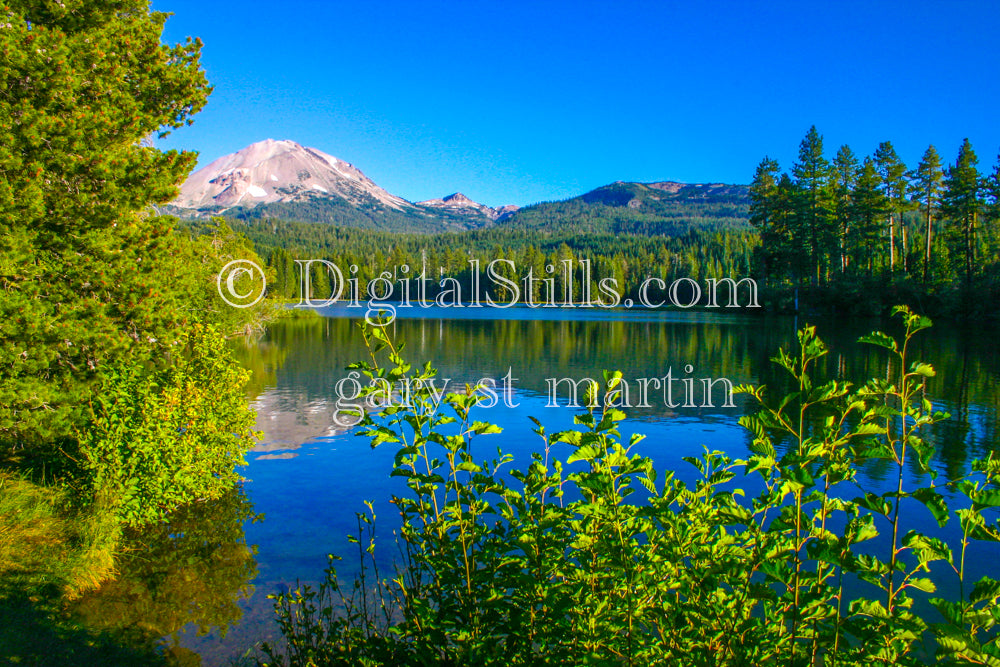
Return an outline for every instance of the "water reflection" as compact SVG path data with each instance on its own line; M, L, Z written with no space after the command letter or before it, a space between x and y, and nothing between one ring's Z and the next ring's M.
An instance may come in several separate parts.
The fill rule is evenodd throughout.
M249 456L250 460L264 460L282 458L293 458L303 443L322 437L329 437L345 433L346 429L337 425L335 419L336 403L333 399L321 398L311 398L303 391L271 389L261 393L252 404L257 413L256 429L261 432L262 437Z
M619 319L608 319L607 312L545 311L516 308L501 312L503 319L450 319L468 313L425 308L415 312L426 319L396 319L393 334L407 345L403 355L413 364L431 360L442 376L459 385L489 376L498 381L509 371L517 380L515 388L529 395L547 395L546 378L600 378L602 369L621 369L625 378L662 377L669 369L678 378L687 364L693 367L692 377L729 378L733 383L766 384L772 396L790 392L787 374L770 360L780 347L794 348L796 327L812 322L831 350L816 370L818 375L860 382L894 373L883 350L857 343L857 338L878 328L899 336L897 321L775 318L736 316L722 317L714 313L618 313ZM933 363L938 375L926 387L936 407L953 415L930 435L937 447L934 465L949 480L963 475L972 459L987 456L999 440L997 409L1000 404L1000 354L993 332L942 323L918 335L911 348L911 358ZM271 328L263 342L265 353L282 359L280 370L272 363L268 378L281 396L265 395L278 412L278 426L295 417L302 432L288 431L276 439L294 440L300 436L318 437L338 431L330 425L336 382L345 376L344 366L367 357L352 308L327 310L328 318L282 322ZM706 408L671 409L661 400L629 412L631 419L656 422L681 416L699 419L736 418L749 407L738 398L736 409ZM542 315L561 319L538 320Z
M203 636L215 632L221 637L241 620L243 613L240 603L254 594L253 580L257 576L256 547L247 544L243 525L255 518L252 505L242 489L237 489L214 501L193 503L170 514L169 520L132 535L126 544L126 554L120 560L118 578L74 603L70 612L84 627L148 655L160 655L168 665L201 665L201 655L189 647L185 634Z
M393 327L396 338L405 343L404 355L412 364L431 360L441 376L459 384L489 377L499 380L510 370L518 390L545 395L547 378L601 377L602 369L620 369L626 377L662 377L670 368L678 378L687 364L693 367L692 377L726 377L737 383L751 379L756 338L747 334L749 319L737 317L721 322L717 317L708 322L697 318L680 321L563 320L559 321L517 320L447 320L443 319L397 320ZM336 397L335 384L345 376L345 365L368 357L354 320L341 318L281 322L268 332L266 343L289 351L278 374L278 388L293 387L303 393L300 400L330 400ZM654 405L651 413L668 416L670 410L660 402L659 409Z

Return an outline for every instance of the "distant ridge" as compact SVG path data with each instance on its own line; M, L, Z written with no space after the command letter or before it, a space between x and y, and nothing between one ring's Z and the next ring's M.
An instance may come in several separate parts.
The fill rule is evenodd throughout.
M716 183L688 184L671 181L644 183L618 181L595 189L577 197L557 202L544 202L520 209L507 220L506 224L524 229L549 231L556 230L583 233L659 235L680 235L692 229L749 229L749 186Z

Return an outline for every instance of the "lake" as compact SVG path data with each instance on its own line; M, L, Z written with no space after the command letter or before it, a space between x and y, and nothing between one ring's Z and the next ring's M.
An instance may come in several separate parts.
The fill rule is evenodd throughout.
M171 664L228 665L257 641L277 638L269 594L321 578L330 552L345 557L341 572L350 575L352 550L346 535L356 531L355 513L364 510L363 500L374 500L386 560L391 558L393 509L386 500L403 485L389 476L394 452L388 444L375 449L338 424L337 398L348 397L345 366L366 357L355 308L333 307L321 310L323 317L284 320L273 324L259 341L236 344L240 359L253 373L251 387L264 440L248 457L243 489L214 503L197 503L176 513L169 522L136 536L121 567L121 577L75 604L75 611L88 627L121 635L124 641L159 644ZM479 456L493 458L499 446L524 465L540 442L528 417L535 416L551 431L570 427L577 410L566 406L569 379L600 378L603 369L621 370L631 389L631 409L621 431L648 435L638 447L662 469L677 469L682 479L694 480L694 469L681 458L700 454L705 446L738 457L745 454L748 435L736 422L747 407L738 395L734 407L725 407L723 382L767 384L775 396L788 389L783 371L770 361L780 346L792 346L802 319L747 316L741 313L634 311L594 311L582 309L430 309L401 310L391 329L397 341L405 342L404 357L415 365L430 359L450 388L488 378L512 388L506 398L476 417L502 425L503 433L476 440ZM997 441L1000 361L995 333L941 324L917 336L912 355L933 364L939 374L928 385L935 406L953 415L930 435L937 449L932 465L944 479L963 475L972 459L986 457ZM854 341L875 328L898 334L898 323L819 318L810 320L831 349L823 364L826 374L858 381L888 373L884 353ZM862 484L882 489L890 470L873 464L860 471ZM985 572L1000 553L984 553L981 545L970 555L972 568ZM917 513L916 527L940 534L930 516Z

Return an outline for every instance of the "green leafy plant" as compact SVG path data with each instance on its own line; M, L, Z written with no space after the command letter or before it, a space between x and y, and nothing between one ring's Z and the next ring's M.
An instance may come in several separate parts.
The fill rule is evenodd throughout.
M91 404L92 414L85 431L79 433L79 461L86 490L80 497L109 503L124 525L138 526L158 521L175 507L200 499L217 499L240 479L234 467L245 464L244 455L256 439L254 412L247 407L243 389L250 375L237 365L220 334L207 327L191 333L189 350L164 369L151 369L135 364L105 373L100 390Z

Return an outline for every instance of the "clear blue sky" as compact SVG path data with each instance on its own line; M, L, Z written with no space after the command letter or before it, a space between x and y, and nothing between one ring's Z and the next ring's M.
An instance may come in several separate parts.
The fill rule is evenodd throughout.
M891 140L908 166L914 166L929 143L935 144L945 161L952 161L963 138L970 137L984 171L993 167L1000 144L1000 7L994 2L738 2L716 4L653 2L384 2L357 0L351 2L154 0L155 9L174 12L164 35L169 42L196 35L204 40L203 63L215 91L192 127L176 131L159 145L200 151L202 164L264 138L292 139L352 163L389 191L416 202L458 191L489 205L520 204L570 197L615 180L747 183L765 153L789 169L802 137L812 123L823 133L829 157L845 142L861 155L871 154L880 141Z

